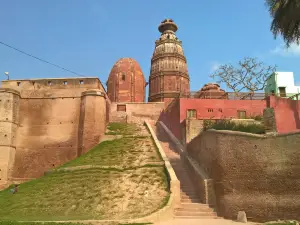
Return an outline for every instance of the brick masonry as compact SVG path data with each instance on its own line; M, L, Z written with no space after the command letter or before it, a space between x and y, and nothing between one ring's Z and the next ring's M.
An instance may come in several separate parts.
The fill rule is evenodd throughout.
M218 215L226 218L235 219L238 211L245 211L248 217L256 221L267 221L281 219L300 219L299 209L300 207L300 191L299 187L300 175L300 154L299 150L300 140L300 133L295 133L287 135L271 136L263 136L230 131L207 131L199 135L190 142L187 146L187 150L190 156L196 160L214 182L217 204L217 209Z
M94 145L98 143L99 139L104 132L107 121L106 111L110 104L106 96L105 90L100 82L98 78L67 78L65 79L45 79L12 81L3 81L0 91L0 135L4 136L0 138L0 182L4 183L11 180L23 182L27 178L34 178L43 175L45 171L58 166L66 162L75 158L89 149Z
M111 103L110 120L112 122L124 122L133 123L131 122L143 123L146 119L148 120L152 120L156 121L160 118L161 113L164 109L165 105L163 102L159 102L139 103L129 103L123 102L125 103L120 102L120 103ZM124 110L126 111L118 111L118 106L122 106L122 110L126 109Z
M111 70L109 77L107 81L107 94L109 98L112 102L145 102L145 92L146 82L142 70L137 61L131 58L120 58L114 65Z

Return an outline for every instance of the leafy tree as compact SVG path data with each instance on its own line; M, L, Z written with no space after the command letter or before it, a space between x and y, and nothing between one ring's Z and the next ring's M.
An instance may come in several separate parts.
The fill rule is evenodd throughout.
M272 18L271 30L275 38L280 34L282 35L287 47L289 47L291 43L297 43L299 46L300 40L300 0L265 0L266 6L268 7L270 14Z
M273 74L276 70L276 66L268 66L254 58L247 57L240 61L236 67L230 64L221 65L214 73L210 75L211 78L216 79L218 83L226 83L227 87L231 89L236 93L244 91L249 92L253 92L262 90L265 88L268 77Z

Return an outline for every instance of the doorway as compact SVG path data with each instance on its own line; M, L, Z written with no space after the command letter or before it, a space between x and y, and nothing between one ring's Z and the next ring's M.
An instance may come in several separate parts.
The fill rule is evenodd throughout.
M279 91L280 97L286 97L286 87L279 87Z

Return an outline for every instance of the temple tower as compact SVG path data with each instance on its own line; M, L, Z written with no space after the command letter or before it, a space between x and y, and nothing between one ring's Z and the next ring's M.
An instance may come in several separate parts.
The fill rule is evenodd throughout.
M187 93L190 91L189 76L187 68L187 62L183 52L182 43L176 36L175 32L179 29L172 19L167 19L162 21L158 28L161 33L160 39L155 42L155 49L151 61L151 68L149 80L149 102L154 102L163 101L167 104L181 93Z

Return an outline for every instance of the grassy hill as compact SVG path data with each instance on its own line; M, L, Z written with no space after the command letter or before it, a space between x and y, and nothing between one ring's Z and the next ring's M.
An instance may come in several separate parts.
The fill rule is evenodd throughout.
M18 193L13 194L7 189L0 192L0 220L22 220L26 221L31 220L76 220L99 219L121 219L134 218L148 215L156 211L165 205L168 200L169 196L167 177L162 161L151 137L147 133L145 127L132 124L123 124L113 123L108 126L107 134L114 135L123 135L118 139L110 141L104 141L80 157L61 166L45 176L20 185Z

